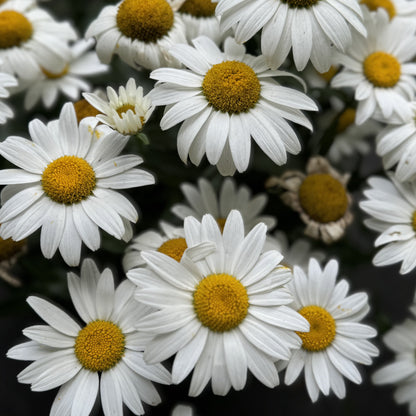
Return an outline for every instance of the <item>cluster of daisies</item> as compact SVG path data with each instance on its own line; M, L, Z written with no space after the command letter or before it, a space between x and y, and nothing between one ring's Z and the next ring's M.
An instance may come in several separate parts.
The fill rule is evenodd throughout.
M346 396L346 381L362 383L361 365L369 365L380 352L371 340L378 334L374 327L363 322L371 309L367 293L350 291L348 280L338 277L341 262L329 257L326 246L341 244L347 233L366 213L365 226L379 233L374 246L383 246L372 259L375 267L401 263L401 275L416 269L416 1L404 0L124 0L103 7L82 33L74 21L59 22L34 0L0 0L0 124L13 122L14 112L9 98L26 110L54 109L65 96L58 118L33 118L28 124L29 138L12 135L0 137L1 170L0 247L0 277L12 286L23 284L14 266L27 250L27 238L37 239L43 257L54 263L57 250L68 267L80 267L80 273L67 272L67 288L78 318L40 296L29 296L26 301L47 325L35 325L22 330L28 340L9 349L7 357L32 362L18 374L18 380L37 392L59 388L50 415L90 415L99 396L104 415L122 415L124 406L138 416L162 401L157 386L189 382L189 396L195 397L210 389L215 396L246 388L249 374L265 386L290 385L302 377L311 402L332 394L341 399ZM372 374L374 384L397 383L396 402L409 404L410 414L416 415L415 318L393 328L383 336L386 345L398 354L392 362ZM174 178L186 200L163 207L164 215L139 211L138 188L169 180L162 173L180 169L192 182ZM125 275L117 286L112 268L103 268L88 256L90 250L101 254L103 233L128 244L118 262ZM362 212L357 214L348 182L359 182L358 169L346 169L374 150L383 168L380 176L370 176L357 201ZM176 138L175 162L145 163L161 148L151 146L157 135ZM109 72L115 60L135 74L124 81L113 77L109 85L92 85L86 78ZM245 173L261 183L260 188L279 195L274 201L280 212L267 211L268 196L229 176ZM193 408L179 403L172 411L173 416L192 415ZM145 227L136 236L134 226L138 222L158 224L158 230ZM285 225L285 214L305 236L290 232ZM410 310L416 315L416 300Z

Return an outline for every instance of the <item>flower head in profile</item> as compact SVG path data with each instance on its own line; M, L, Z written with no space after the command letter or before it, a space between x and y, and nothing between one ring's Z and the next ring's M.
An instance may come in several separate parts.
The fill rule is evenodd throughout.
M146 185L155 183L153 175L135 167L144 161L137 155L118 155L129 139L105 126L99 126L94 130L90 124L90 119L86 118L78 125L73 105L69 103L64 105L58 120L51 121L46 125L37 119L29 123L29 130L32 140L14 136L9 137L0 144L0 154L20 169L5 169L0 171L0 184L8 185L1 191L2 207L0 211L0 236L5 239L10 237L17 241L26 237L41 227L40 244L43 255L47 258L51 258L58 248L67 264L74 266L79 264L82 241L92 250L97 250L100 246L99 227L116 238L129 240L132 235L131 222L138 221L138 213L132 203L117 190Z
M262 211L268 200L267 194L263 193L253 196L251 191L245 184L238 186L233 178L224 178L218 193L212 184L206 178L199 178L196 186L184 182L180 187L188 204L175 204L172 208L172 212L179 218L184 219L188 216L192 216L199 220L206 214L210 214L217 222L221 230L224 228L225 221L229 213L234 209L239 211L242 217L247 232L259 223L264 223L270 231L276 225L277 221L275 217L268 215L262 215Z
M322 270L316 260L311 258L307 273L295 265L293 280L287 285L294 298L293 308L310 323L310 332L298 333L302 340L302 347L293 353L287 364L285 375L285 382L288 386L293 383L304 369L306 388L311 399L314 403L318 398L320 392L327 396L331 389L338 398L344 398L346 393L344 377L357 384L361 383L362 378L355 363L370 365L373 357L378 355L378 350L368 339L376 336L376 330L369 326L359 322L369 311L367 294L362 292L347 296L349 285L345 280L336 281L338 270L338 261L330 260Z
M391 117L402 119L409 115L409 109L406 103L414 97L416 89L414 78L416 71L416 65L411 62L416 54L416 37L414 28L412 24L405 24L399 19L394 19L390 21L387 12L383 9L378 9L374 14L364 9L365 22L368 33L368 38L354 35L352 46L343 54L338 54L337 59L344 67L333 79L331 85L336 88L349 87L355 89L355 98L358 103L356 118L356 123L360 125L370 118L388 122Z
M319 72L327 72L332 63L331 59L335 48L344 51L350 45L355 34L365 35L366 31L362 21L362 15L358 1L352 0L347 2L340 0L256 0L252 1L238 0L218 0L216 14L221 16L221 25L222 31L234 27L236 41L243 44L261 30L261 49L271 67L275 69L283 64L291 49L296 67L299 71L304 69L309 60Z
M373 258L373 264L379 267L401 262L400 274L406 274L412 271L416 266L416 186L414 182L410 182L400 183L390 172L389 179L373 176L368 179L369 188L364 191L365 199L362 200L359 205L361 209L372 217L367 219L364 222L367 227L379 233L374 245L377 247L383 246Z
M118 93L111 87L107 86L107 100L105 100L97 94L91 93L84 93L83 96L91 105L97 109L100 113L96 116L98 120L116 130L120 133L126 135L134 135L140 133L153 111L154 107L149 96L143 96L143 88L140 86L136 87L136 83L134 78L130 78L125 86L119 86Z
M348 225L352 222L353 217L350 209L351 199L346 187L349 178L349 174L340 174L322 157L314 157L309 160L306 169L306 174L300 171L287 171L279 178L269 178L268 184L276 183L287 191L281 195L282 200L294 210L300 213L301 219L306 225L305 234L315 239L319 239L328 244L332 243L342 238Z
M210 164L216 165L220 173L225 176L234 174L235 170L243 172L248 168L251 152L251 137L274 163L281 165L287 162L287 153L296 154L302 149L297 136L287 119L312 129L311 124L301 110L317 110L316 104L307 95L294 89L279 85L272 77L279 76L290 76L287 72L270 70L263 56L254 57L245 53L245 46L237 44L231 37L225 40L223 53L208 37L202 36L192 40L194 47L187 45L175 45L170 52L189 69L160 68L152 72L150 77L159 81L150 94L154 105L167 105L165 112L160 124L163 131L181 123L177 140L178 153L185 164L189 157L192 163L199 165L205 153Z
M185 27L177 10L184 0L123 0L114 5L104 7L97 18L91 23L86 32L86 37L95 37L97 41L96 51L101 61L105 63L110 63L112 56L116 53L126 63L136 69L146 68L150 70L165 66L180 66L179 62L170 55L170 48L176 43L186 43Z
M26 301L47 324L28 327L22 332L31 340L11 348L7 354L9 358L34 362L17 375L20 383L31 384L32 391L44 391L60 387L52 406L50 415L72 414L77 415L89 415L99 393L104 415L123 415L123 403L136 415L144 414L143 402L153 405L160 403L161 399L151 381L170 385L170 373L160 364L149 365L144 362L142 345L148 338L134 328L135 321L149 313L149 308L138 304L133 297L134 285L126 279L115 290L112 272L106 268L101 274L93 261L88 259L82 263L80 278L73 273L68 273L68 287L74 307L84 323L80 325L63 310L48 301L31 295Z
M132 269L126 274L137 286L135 297L138 301L158 309L136 323L136 328L155 337L145 346L144 359L150 363L159 362L175 354L172 371L172 383L181 383L193 369L189 395L198 396L210 380L214 394L226 395L232 386L236 390L242 390L246 383L248 368L255 377L268 387L275 387L280 380L273 361L289 358L292 349L299 348L301 341L294 331L309 331L309 326L305 319L286 305L292 302L292 298L284 286L291 278L292 274L287 268L278 266L282 256L278 251L263 251L267 228L264 224L258 224L246 236L242 217L238 211L231 211L225 223L222 234L216 220L209 213L203 217L201 222L192 217L186 217L184 226L187 249L179 262L163 253L152 251L142 252L142 257L146 262L146 267Z

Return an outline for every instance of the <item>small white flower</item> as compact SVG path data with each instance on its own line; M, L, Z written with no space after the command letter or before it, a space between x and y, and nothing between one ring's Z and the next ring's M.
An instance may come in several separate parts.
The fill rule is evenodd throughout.
M383 158L383 163L385 170L390 169L396 165L395 176L398 181L402 182L416 179L416 101L406 103L409 108L409 115L398 125L392 125L388 126L379 133L377 137L377 144L376 148L377 154Z
M263 193L252 196L251 191L246 185L237 186L236 182L231 178L224 179L218 192L217 193L212 184L205 178L199 178L197 187L188 183L181 184L181 189L189 205L181 204L175 204L172 208L172 212L181 219L185 219L188 216L192 216L199 220L206 214L212 215L222 230L224 228L225 220L230 212L234 209L239 211L243 218L244 224L247 232L260 222L265 223L269 230L275 227L277 221L275 217L268 215L260 215L263 209L267 203L268 199L267 194Z
M336 88L349 87L355 89L355 98L358 102L356 118L356 123L360 125L369 118L375 118L381 121L387 121L392 117L404 118L410 113L405 101L413 99L416 89L416 82L414 78L416 71L416 64L411 62L416 53L416 37L413 25L405 24L398 19L389 20L387 13L384 9L379 9L373 14L363 7L363 12L368 33L368 38L356 35L353 36L353 45L343 54L339 54L336 59L345 67L332 79L332 86Z
M237 42L242 43L247 41L262 29L261 38L261 50L274 70L282 64L292 48L294 62L298 70L303 70L309 60L319 72L327 72L331 64L332 53L334 48L343 51L351 44L352 36L357 33L365 36L366 31L362 23L362 14L357 0L351 0L347 2L340 0L258 0L251 1L238 0L218 0L216 14L221 16L221 29L225 30L234 27L235 35Z
M125 86L119 86L118 93L111 87L107 86L107 101L101 98L98 94L90 93L84 93L83 96L90 104L102 113L95 116L98 120L116 130L120 133L126 135L134 135L140 132L154 110L151 100L148 95L143 96L143 90L142 86L136 87L136 83L134 78L130 78Z
M400 274L405 274L411 272L416 266L416 183L412 182L405 183L401 183L396 180L393 174L389 174L390 180L383 178L374 176L369 178L368 182L371 188L364 191L364 195L367 199L360 201L360 208L372 217L364 221L367 227L380 233L375 242L376 247L386 245L378 251L373 260L373 264L379 267L396 263L401 261Z
M272 77L292 75L283 71L270 71L263 56L254 57L245 53L245 46L237 44L231 37L225 40L223 53L210 38L202 36L193 40L194 47L187 45L174 45L170 53L190 69L161 68L152 72L150 77L159 81L150 94L155 105L166 105L165 113L159 124L164 131L182 122L177 139L178 154L185 164L189 157L192 163L199 165L205 153L210 164L215 165L223 176L233 175L236 169L240 172L247 170L251 153L251 137L274 163L281 165L287 162L287 153L297 154L301 149L296 133L286 120L290 120L312 129L310 122L300 110L317 110L316 104L306 95L294 89L279 85Z
M171 376L161 364L149 365L144 362L142 345L149 339L134 328L135 321L148 314L150 309L139 304L133 299L134 285L126 279L115 290L112 272L106 268L101 274L92 260L87 259L82 264L80 279L75 273L68 273L68 287L74 307L86 325L81 326L65 312L53 304L39 297L31 296L26 301L48 325L37 325L26 328L23 332L31 341L15 346L8 351L7 356L14 359L34 361L17 376L20 383L31 384L32 391L45 391L61 386L52 405L50 414L55 416L67 414L78 415L89 415L99 393L104 416L123 415L123 402L135 415L144 414L142 401L155 406L162 401L151 381L170 385Z
M119 155L129 138L113 131L106 126L98 126L95 132L91 127L89 119L85 119L78 125L73 105L69 102L62 109L59 119L45 125L38 118L29 123L29 131L33 141L15 136L8 137L4 142L0 143L0 154L21 169L5 169L0 171L0 183L8 185L1 192L2 206L0 213L0 237L5 238L11 237L17 241L26 237L41 228L40 244L43 255L47 258L51 258L58 248L67 264L74 266L79 263L82 241L92 250L97 250L100 246L99 227L116 238L130 240L132 231L130 222L137 222L138 213L130 201L116 190L146 185L154 183L154 177L150 173L133 167L143 162L142 158L135 155Z
M354 363L370 365L373 357L378 355L378 349L366 339L376 337L377 331L370 326L359 323L369 310L367 294L362 292L347 296L349 285L345 280L336 281L338 270L338 262L334 260L329 261L323 270L315 259L310 259L307 274L301 268L294 266L294 276L288 287L294 297L293 308L310 323L310 332L298 333L302 340L302 346L300 350L294 351L287 365L285 376L285 382L288 386L295 381L303 369L305 374L305 380L308 393L313 403L317 400L320 392L327 396L331 389L338 398L345 398L345 386L343 376L357 384L361 383L362 377Z
M179 62L170 55L170 48L176 43L186 43L185 27L179 14L175 11L183 1L175 2L164 0L123 0L116 5L106 6L88 28L85 37L95 37L97 41L96 51L101 61L108 64L111 60L113 54L117 54L124 62L136 69L146 68L150 70L165 66L180 66Z
M228 215L222 234L213 216L206 214L200 222L192 217L187 217L184 224L185 236L188 248L179 262L164 254L152 251L141 253L148 266L130 270L127 275L138 287L135 295L137 300L159 310L138 321L136 328L155 336L145 347L144 359L150 363L159 362L175 354L172 371L172 383L180 383L193 370L189 393L193 397L201 393L210 379L214 394L226 395L232 386L236 390L242 390L246 383L248 368L265 386L274 387L280 382L274 363L277 359L289 359L292 350L300 347L300 339L293 331L309 331L309 326L305 319L286 305L293 299L283 285L291 279L292 275L288 269L278 265L283 256L277 251L262 252L267 230L265 224L258 224L245 236L243 220L238 211L233 211Z

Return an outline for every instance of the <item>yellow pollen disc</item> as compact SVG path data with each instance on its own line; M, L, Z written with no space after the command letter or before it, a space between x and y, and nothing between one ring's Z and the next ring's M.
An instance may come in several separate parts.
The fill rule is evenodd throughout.
M326 223L339 220L346 212L348 205L348 200L345 188L339 181L328 174L322 173L317 173L306 176L299 189L299 202L306 213L314 220L321 223Z
M378 51L370 54L364 61L363 66L364 74L370 83L371 82L375 87L386 88L390 88L395 86L399 80L401 75L401 65L395 57L385 52Z
M14 255L21 251L22 249L26 244L26 239L21 240L19 241L15 241L10 238L8 239L4 239L0 238L0 262L11 259Z
M249 66L242 62L236 61L226 61L221 63L213 65L205 76L202 85L202 90L209 103L217 110L229 113L236 113L245 112L254 107L260 97L260 83L253 69Z
M226 220L226 218L219 218L217 219L216 220L218 225L221 231L222 234L223 231L225 226Z
M166 0L124 0L122 4L119 6L116 19L119 30L127 37L145 42L155 42L167 34L173 25L174 17L172 9Z
M310 324L310 332L296 332L302 340L302 347L309 351L321 351L327 348L331 344L335 337L336 333L336 326L335 321L329 312L318 306L313 305L304 307L298 311Z
M319 0L280 0L284 3L287 3L290 8L308 8L316 4Z
M60 78L67 74L69 69L69 65L67 64L62 71L58 73L54 73L49 71L42 67L41 66L41 70L46 77L51 79L55 79Z
M75 355L84 368L94 372L101 371L106 371L112 368L119 362L123 355L125 350L125 338L122 332L118 326L111 322L102 320L96 320L87 325L79 332L75 342Z
M87 100L83 99L81 99L73 104L75 109L77 120L79 124L83 118L90 117L94 117L99 114L100 114L99 110L98 110L90 104Z
M394 5L392 1L388 0L361 0L360 3L363 4L367 6L369 10L374 11L375 11L379 8L383 8L388 12L390 19L391 20L396 14L396 10Z
M183 238L174 238L176 239L171 239L163 243L157 250L157 251L169 256L179 262L180 262L184 252L187 248L186 240Z
M216 3L212 3L211 0L186 0L180 8L179 12L192 15L199 18L204 17L211 17L215 15Z
M249 304L247 292L244 286L233 276L226 274L212 274L204 278L197 286L193 296L194 309L198 318L203 325L216 332L223 332L228 331L238 326L244 319L247 315Z
M116 111L121 118L122 116L122 114L127 112L128 110L132 110L134 114L136 114L135 111L135 106L134 106L130 104L124 104L116 109Z
M96 184L95 173L90 164L83 159L76 156L62 156L49 164L43 172L41 181L43 189L47 196L56 202L66 204L71 204L79 202L91 195Z
M336 133L341 133L345 131L349 126L355 123L356 110L352 108L347 108L339 117L336 131L338 132Z
M32 35L33 31L32 25L28 19L22 14L16 11L12 10L7 10L0 12L0 49L4 49L19 46L24 42L30 39Z
M327 72L322 73L318 72L318 73L325 81L329 83L336 74L338 72L338 68L331 66Z

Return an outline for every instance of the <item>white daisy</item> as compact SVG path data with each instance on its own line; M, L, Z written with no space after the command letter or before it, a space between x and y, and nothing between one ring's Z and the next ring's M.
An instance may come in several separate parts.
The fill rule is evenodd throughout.
M416 266L416 182L401 183L396 180L393 174L389 173L390 180L383 178L374 176L369 178L368 182L371 188L364 191L364 195L367 199L360 201L360 208L372 217L364 221L367 227L380 233L375 242L376 247L384 245L386 246L380 249L373 259L374 266L383 266L401 262L400 274L405 274L411 272Z
M237 186L236 182L231 178L224 179L218 192L217 193L212 184L206 178L199 178L197 187L188 183L183 183L180 187L189 205L181 204L175 204L171 209L174 214L183 220L188 216L192 216L199 220L206 214L212 215L222 230L224 228L225 220L230 212L234 209L238 210L242 216L247 232L259 223L265 223L269 230L275 227L277 221L275 217L268 215L260 215L268 200L268 196L264 193L258 194L252 197L251 190L245 185Z
M140 306L133 298L134 285L126 279L115 290L113 275L109 268L100 273L92 260L87 259L82 264L80 279L75 273L68 273L68 287L74 307L86 325L80 325L64 311L53 304L39 297L31 296L26 301L48 325L37 325L26 328L23 332L31 341L20 344L10 349L7 354L9 358L34 361L17 376L20 383L31 384L32 391L45 391L61 386L52 405L50 415L89 415L92 409L99 391L103 412L106 416L123 414L123 403L136 415L144 414L143 402L153 405L160 403L161 399L151 381L170 385L170 374L161 364L149 365L143 361L143 343L147 341L147 337L134 329L134 322L149 313L149 307Z
M285 383L290 386L304 369L306 386L309 396L313 402L317 401L320 392L327 396L331 389L338 398L345 398L345 385L343 376L357 384L361 383L362 377L354 363L370 365L373 357L378 355L378 349L366 339L375 337L377 333L375 329L359 322L369 311L367 294L362 292L347 296L349 285L344 279L335 284L338 271L338 262L334 260L329 261L323 270L315 259L311 258L307 274L299 267L295 266L293 280L287 285L294 297L293 308L310 322L310 332L298 333L302 340L302 348L293 352L286 369L285 376Z
M133 268L142 266L147 264L141 256L141 252L151 250L161 252L179 261L181 260L183 254L187 247L184 235L183 228L173 226L163 221L160 221L159 225L162 231L162 233L152 230L146 231L133 238L132 242L128 246L122 261L123 267L125 272Z
M177 43L186 43L185 27L179 14L175 11L183 1L153 0L123 0L116 5L104 7L97 18L89 26L86 33L86 37L95 37L97 41L96 52L103 63L110 63L113 54L117 54L125 62L136 69L145 68L149 70L165 66L179 66L179 62L170 55L170 48Z
M69 103L64 105L58 120L50 122L47 126L37 119L29 123L29 131L33 141L15 136L8 137L4 142L0 143L0 154L21 169L5 169L0 171L0 184L8 185L2 191L2 207L0 211L0 237L5 238L11 237L18 242L41 227L40 245L43 255L47 258L51 258L58 248L67 264L75 266L79 263L82 241L92 250L97 250L100 246L99 227L116 238L131 238L131 222L136 222L139 217L136 210L130 201L116 190L146 185L154 183L154 177L149 173L133 167L142 163L142 159L135 155L118 156L129 139L103 125L96 128L96 132L92 130L89 120L85 118L78 126L73 105Z
M252 37L261 29L261 50L274 70L282 64L292 48L294 62L298 70L303 70L309 60L319 72L325 72L330 68L333 48L343 51L351 44L352 36L359 33L365 36L366 31L362 23L362 14L357 0L256 0L252 1L240 0L219 0L216 10L216 14L221 16L221 30L226 30L234 26L236 40L240 43L245 42Z
M402 24L414 24L416 16L416 4L414 1L406 0L361 0L360 3L364 5L371 11L375 11L379 8L382 8L386 10L388 14L390 19L401 19Z
M227 218L222 234L214 218L208 214L204 216L201 223L192 217L185 218L184 229L188 248L179 263L170 257L158 252L143 252L142 256L147 264L147 268L136 268L128 272L128 277L137 285L136 300L160 309L138 321L137 328L155 336L145 347L144 359L150 363L159 362L175 354L172 371L172 383L180 383L193 370L189 394L194 397L201 393L210 379L214 394L226 395L231 387L239 391L245 387L248 368L265 386L274 387L280 381L273 361L289 358L291 349L299 348L301 341L294 331L308 331L309 327L305 319L286 305L292 301L292 297L282 286L290 280L292 275L288 269L278 265L283 256L276 251L262 252L267 230L265 224L258 224L245 238L243 220L238 211L232 211Z
M80 91L89 91L92 85L83 78L100 74L108 71L109 67L99 61L95 51L88 51L94 44L93 40L87 41L83 39L74 44L70 50L70 54L65 62L63 70L59 72L51 72L41 67L35 80L22 82L19 90L26 90L24 104L26 110L30 110L41 100L43 104L46 108L50 108L56 104L60 91L71 100L77 100L80 96Z
M27 79L34 78L38 73L40 65L48 71L61 72L65 66L65 62L70 54L68 41L76 39L76 33L69 23L65 22L61 23L56 22L47 12L40 8L34 7L32 2L10 0L4 4L0 6L0 57L4 62L4 70L9 73L16 74L18 78Z
M416 89L416 82L414 78L416 71L416 64L410 62L416 54L416 37L413 25L404 24L398 19L389 20L387 13L384 9L378 9L374 14L363 8L363 12L368 33L368 38L353 35L353 45L343 54L338 54L337 59L345 68L332 79L332 86L336 88L345 87L355 88L355 98L358 102L356 121L358 126L371 117L385 122L392 116L403 118L407 116L409 111L405 101L413 99Z
M290 245L286 234L282 231L277 231L270 235L267 236L265 246L265 251L270 250L276 250L282 254L283 256L282 264L292 269L295 265L305 269L307 268L311 256L321 262L325 259L326 255L325 253L319 250L312 250L312 245L308 240L301 238L297 239Z
M10 93L7 88L18 86L18 82L16 78L10 74L1 71L2 67L1 65L2 63L0 59L0 99L9 97ZM7 104L0 100L0 124L4 124L8 118L13 118L14 114L11 108Z
M396 165L395 176L397 180L401 182L416 179L416 101L407 102L410 114L398 125L389 125L378 134L376 142L377 142L376 151L379 156L383 158L383 164L386 171Z
M123 134L128 135L138 134L140 132L152 113L154 109L152 102L148 95L143 96L143 90L142 86L136 87L136 83L134 78L130 78L125 86L119 86L118 93L111 87L107 86L107 100L102 99L98 94L90 93L83 93L84 98L101 113L96 116L98 120Z
M216 3L211 2L211 0L185 0L184 2L178 11L185 25L187 38L189 42L199 36L207 36L218 45L230 34L230 30L223 34L220 30L219 18L215 14Z
M170 53L190 69L161 68L152 72L150 77L159 81L150 94L155 105L167 105L159 126L164 130L183 122L179 130L177 146L182 161L187 162L188 154L192 163L198 166L205 153L209 162L217 167L221 175L232 175L236 169L241 173L248 168L251 151L251 136L273 162L279 165L286 163L288 153L297 154L301 149L298 138L286 119L293 121L312 129L310 122L300 110L317 110L315 103L306 95L296 90L279 85L272 77L277 76L290 75L282 71L270 71L263 56L254 57L245 53L245 46L237 45L233 38L226 38L223 53L210 38L200 36L192 41L195 47L184 45L174 45Z
M414 316L405 320L402 324L396 325L383 336L383 341L386 346L396 354L392 363L387 364L375 372L372 377L373 383L377 385L394 384L397 386L394 397L397 403L402 404L409 403L409 412L412 416L416 415L416 399L415 395L416 387L416 363L415 363L416 337L415 302L410 309Z

